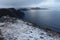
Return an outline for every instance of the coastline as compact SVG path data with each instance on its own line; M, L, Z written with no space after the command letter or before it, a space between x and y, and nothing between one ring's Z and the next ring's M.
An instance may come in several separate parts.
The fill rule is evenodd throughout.
M0 20L0 24L1 36L0 40L56 40L60 40L60 34L56 32L46 29L46 30L41 28L37 25L23 20L21 19L14 18L8 17L1 17ZM2 21L2 22L1 23L1 21ZM1 39L1 38L2 38L3 39Z

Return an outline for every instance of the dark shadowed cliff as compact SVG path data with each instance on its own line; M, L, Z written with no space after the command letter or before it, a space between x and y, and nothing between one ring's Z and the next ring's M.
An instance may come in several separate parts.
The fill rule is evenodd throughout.
M23 18L25 14L20 10L16 10L15 8L1 8L0 11L0 17L4 16L8 16L7 15L12 17Z

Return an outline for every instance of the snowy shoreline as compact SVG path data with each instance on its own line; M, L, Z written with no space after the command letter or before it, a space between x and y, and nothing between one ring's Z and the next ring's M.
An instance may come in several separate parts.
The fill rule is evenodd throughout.
M1 39L6 40L60 40L60 34L56 32L49 30L44 30L46 29L37 28L39 27L33 24L19 19L8 17L1 17L0 20L0 40L3 40ZM35 26L36 26L36 27L35 28Z

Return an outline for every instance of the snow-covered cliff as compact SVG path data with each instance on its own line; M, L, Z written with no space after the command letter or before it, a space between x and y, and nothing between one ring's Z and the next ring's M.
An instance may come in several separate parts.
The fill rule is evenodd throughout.
M6 40L60 40L60 34L49 30L45 30L40 28L37 27L39 26L33 26L33 24L22 20L20 19L13 18L4 16L5 17L1 17L0 20L0 39L3 40L1 39Z

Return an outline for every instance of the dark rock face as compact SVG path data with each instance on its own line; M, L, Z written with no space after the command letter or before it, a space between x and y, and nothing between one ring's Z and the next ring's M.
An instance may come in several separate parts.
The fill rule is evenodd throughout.
M18 18L22 18L26 15L20 10L17 10L17 13L16 13L18 17Z
M23 18L24 17L24 13L22 11L14 9L15 8L3 8L1 9L0 10L0 17L8 15L12 17Z

